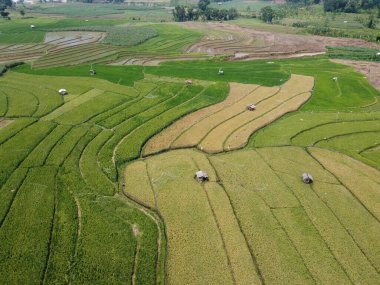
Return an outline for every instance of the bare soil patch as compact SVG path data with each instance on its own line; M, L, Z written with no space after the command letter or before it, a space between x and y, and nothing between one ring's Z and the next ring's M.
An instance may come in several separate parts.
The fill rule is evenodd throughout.
M326 51L326 46L353 46L373 48L378 48L378 45L358 39L344 38L337 38L318 36L311 36L288 34L257 30L225 23L211 23L189 22L184 24L186 27L201 30L215 30L220 32L219 37L212 37L206 36L199 42L189 48L187 52L202 52L211 55L219 55L221 54L234 56L238 59L247 58L281 58L317 55Z
M5 127L13 122L13 120L3 119L0 118L0 129Z

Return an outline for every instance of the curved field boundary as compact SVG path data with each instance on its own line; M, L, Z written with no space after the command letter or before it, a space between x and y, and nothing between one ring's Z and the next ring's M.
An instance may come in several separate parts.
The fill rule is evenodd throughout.
M256 119L248 123L230 135L226 140L224 144L224 149L227 150L235 149L243 147L247 144L250 137L254 132L263 127L269 124L287 113L292 112L297 110L311 97L311 93L303 93L292 97L281 104L260 116Z
M225 121L216 126L212 130L208 132L206 136L199 142L198 147L203 150L210 153L214 152L223 151L223 144L225 140L231 133L241 126L252 120L255 117L261 112L257 110L253 112L246 110L246 106L241 106L241 109L245 111L239 113ZM265 110L270 107L273 102L278 102L277 96L279 89L275 87L271 88L264 87L260 87L254 91L255 99L254 103L255 103L257 109Z
M370 283L377 274L369 257L363 252L364 248L368 254L377 246L368 241L378 232L378 227L365 227L377 223L368 213L363 212L364 208L356 202L354 197L340 185L336 183L336 179L301 148L291 147L282 147L280 148L268 148L258 149L257 152L280 180L291 192L295 196L302 207L307 218L317 230L315 237L310 230L306 236L300 228L304 227L305 223L300 224L293 229L298 229L298 237L294 236L295 232L290 232L286 220L280 219L284 230L301 256L309 271L316 280L326 280L321 283L340 283L361 282L365 280ZM259 181L263 180L272 184L274 180L258 173L262 167L249 167L241 168L238 164L254 163L253 159L249 157L248 151L230 153L228 157L237 157L227 165L219 164L223 167L226 179L231 180L236 179L233 175L238 171L240 179L236 181L244 181L244 175L247 181L240 186L251 190L250 195L256 192L260 196L264 196L266 191L251 191L259 186ZM311 185L305 185L300 178L300 174L306 169L315 175L316 179L323 177L330 177L332 184L324 178L324 182L316 181ZM310 256L310 247L316 246L315 242L322 237L323 243L319 250L313 250ZM236 191L232 186L231 191L234 195L240 195L242 191ZM352 221L359 218L360 222L353 224ZM320 260L325 259L330 261L325 263ZM360 228L366 228L363 233ZM348 205L355 205L352 209ZM372 254L373 259L377 254ZM326 190L330 188L336 191ZM225 156L215 156L221 158ZM300 242L304 243L304 248Z
M380 222L380 193L379 189L380 185L379 175L373 176L376 170L368 171L363 170L371 168L368 166L361 169L357 167L359 163L350 158L339 153L317 148L313 148L309 150L313 156L328 170L336 176L346 188L350 190L351 192L370 213Z
M228 119L235 120L236 124L240 124L240 120L236 119L240 116L246 117L255 116L256 111L250 112L246 111L246 105L259 102L272 94L271 91L267 92L264 91L262 95L258 94L258 98L256 98L256 91L253 91L251 99L239 102L240 106L236 104L227 109L223 112L220 112L213 117L211 116L207 118L200 123L195 125L176 140L173 144L173 148L178 147L185 147L197 145L200 149L204 148L203 143L201 139L205 138L216 127L227 121ZM314 81L312 77L296 75L292 75L290 79L283 85L276 96L272 97L274 104L278 104L287 99L289 95L297 94L310 91L312 89ZM216 140L220 140L219 144L222 144L226 138L226 132L219 132L222 136L222 138L213 138L211 141L212 145ZM217 150L222 152L223 146L221 145ZM216 152L213 147L209 151ZM266 88L269 90L276 90L273 88ZM241 125L237 125L236 127L242 126ZM264 88L262 86L259 90ZM233 112L232 116L229 114Z
M255 87L248 85L240 100L229 100L191 114L176 122L148 142L145 147L143 155L148 155L160 152L170 148L183 148L197 146L202 150L213 153L231 149L238 148L245 145L253 132L288 112L296 110L310 97L310 92L314 85L314 80L312 77L297 75L293 74L290 79L279 89L275 87ZM246 110L247 104L257 104L257 110L252 112ZM237 90L231 88L230 92L243 93L245 84L241 84ZM259 120L256 125L255 119Z
M337 150L348 151L359 154L380 144L379 139L380 132L380 128L378 126L376 129L370 130L366 130L348 133L330 137L326 140L321 140L313 145L324 148L333 148Z
M181 94L176 106L171 108L160 114L146 123L145 127L142 125L133 130L133 131L120 141L117 149L118 153L117 157L120 163L130 160L139 156L143 148L143 146L149 138L153 136L177 119L185 114L197 109L204 104L200 102L206 91L206 88L198 86L193 86L194 91L186 90ZM130 145L136 145L133 147Z
M207 107L195 112L190 114L179 120L149 140L144 149L143 155L148 155L159 152L166 149L169 149L174 141L185 131L205 118L224 109L237 102L238 102L244 98L255 89L259 87L256 85L252 85L236 83L230 83L229 85L230 89L228 97L224 101L214 105Z
M378 130L380 125L379 123L379 119L361 120L330 122L312 127L302 131L291 137L291 143L297 145L303 146L307 146L318 143L324 140L327 140L340 135L344 135L357 132Z
M256 101L255 89L242 99L227 107L203 119L197 123L193 125L182 134L173 142L172 146L173 148L190 147L197 145L205 135L206 135L215 127L221 123L245 111L248 104L251 104Z

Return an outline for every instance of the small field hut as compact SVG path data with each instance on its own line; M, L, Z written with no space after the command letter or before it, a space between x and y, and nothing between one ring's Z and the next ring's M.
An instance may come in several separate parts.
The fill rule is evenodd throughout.
M193 83L192 80L186 80L185 83L187 85L191 85Z
M204 182L209 180L208 174L205 172L200 170L196 172L194 176L195 179L199 182Z
M58 91L60 95L63 95L61 96L66 95L68 94L67 90L62 88L63 89L59 89L59 91Z
M34 29L35 27L36 26L32 24L31 26L30 24L30 28Z
M256 109L256 105L254 104L251 104L247 105L247 110L250 111L254 111Z
M313 181L313 177L308 173L303 173L302 178L303 182L306 184L311 184Z

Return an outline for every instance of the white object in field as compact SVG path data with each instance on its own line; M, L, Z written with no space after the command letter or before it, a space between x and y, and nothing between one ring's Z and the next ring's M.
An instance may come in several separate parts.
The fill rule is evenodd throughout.
M62 88L61 90L60 88L58 92L62 95L64 95L68 94L67 90Z
M303 182L307 184L311 184L313 181L313 177L308 173L303 173L302 178Z
M218 75L224 75L224 71L220 68L218 72Z
M186 79L185 84L190 85L193 83L192 80L187 80Z
M273 64L275 62L270 61L268 62L266 63L268 64Z
M333 80L336 81L338 80L338 77L333 77Z
M35 28L35 25L31 24L33 25L30 25L30 28L33 28L31 29Z
M84 21L88 22L90 20L87 19Z
M376 55L379 56L380 56L380 52L377 52Z
M256 105L255 104L251 104L247 106L247 110L250 111L254 111L256 109Z
M344 23L348 23L348 21L344 21Z
M194 176L194 178L198 180L200 182L208 181L209 179L208 174L205 172L200 170L196 172Z

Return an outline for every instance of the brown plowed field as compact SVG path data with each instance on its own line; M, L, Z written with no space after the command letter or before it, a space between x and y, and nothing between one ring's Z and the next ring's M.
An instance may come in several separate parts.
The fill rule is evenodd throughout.
M294 55L310 55L319 54L326 51L325 46L353 46L373 48L378 48L378 45L360 39L342 38L337 38L318 36L308 36L302 35L286 34L269 31L261 31L250 28L242 27L236 25L223 23L203 23L189 22L184 24L184 26L200 30L212 31L218 31L223 34L215 38L206 37L202 40L189 48L188 52L202 52L211 55L216 55L221 54L234 55L238 58L242 58L236 55L243 53L245 58L261 58L274 57L279 58L294 57Z

